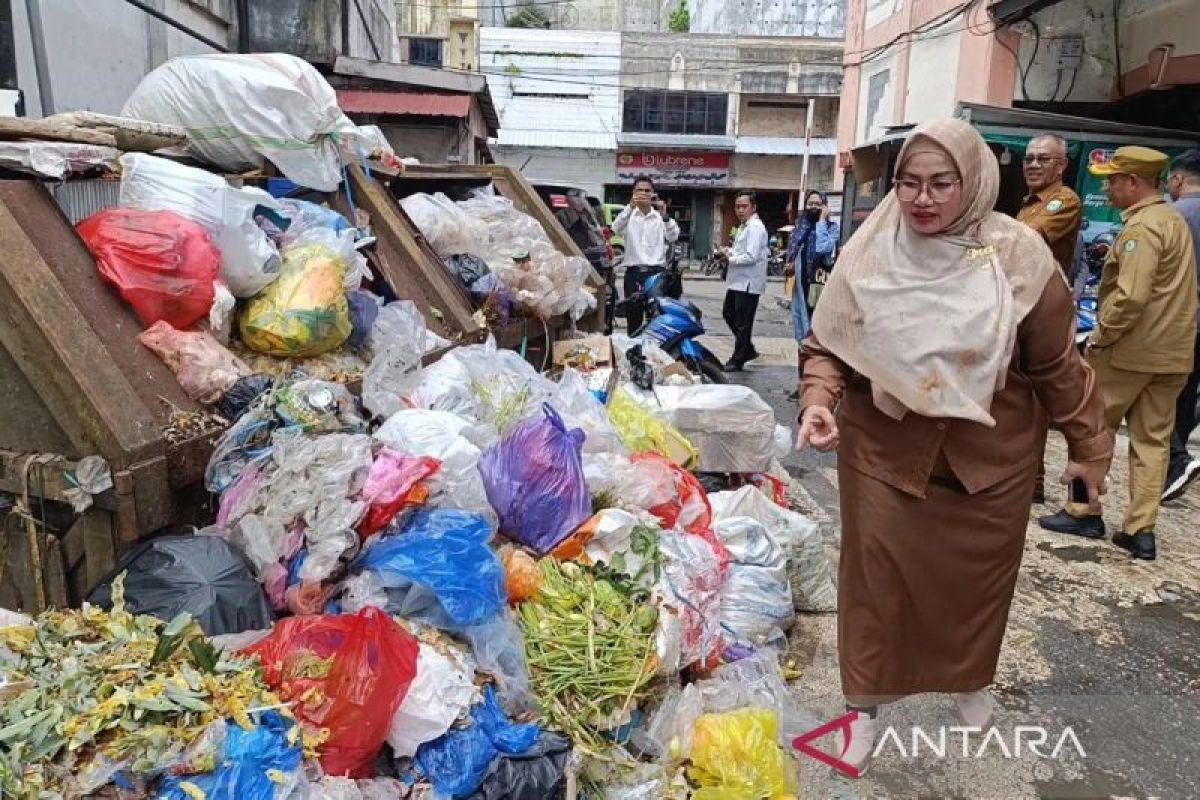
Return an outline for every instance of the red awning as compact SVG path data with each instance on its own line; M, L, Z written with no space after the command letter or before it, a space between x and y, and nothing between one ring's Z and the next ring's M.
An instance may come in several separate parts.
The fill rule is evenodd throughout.
M411 115L466 118L469 114L471 96L466 94L455 94L345 89L337 89L338 106L346 113L363 113L389 115Z

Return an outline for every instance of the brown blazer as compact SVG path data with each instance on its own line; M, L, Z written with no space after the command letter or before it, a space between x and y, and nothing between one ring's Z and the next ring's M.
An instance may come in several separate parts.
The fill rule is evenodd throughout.
M1017 220L1037 231L1050 247L1056 261L1065 273L1070 273L1077 245L1078 233L1082 223L1082 206L1078 195L1059 181L1037 193L1031 194L1024 199L1022 208L1017 215Z
M990 411L997 424L993 427L961 419L922 417L910 412L899 422L883 414L874 406L869 379L857 374L810 335L802 344L803 375L799 408L820 405L836 410L840 435L839 462L909 494L923 498L936 464L947 465L970 494L978 493L1026 469L1032 474L1038 456L1035 394L1068 441L1070 459L1089 462L1111 456L1114 438L1104 427L1103 406L1091 368L1082 361L1074 344L1075 315L1071 293L1061 276L1049 280L1039 301L1019 325L1016 347L1004 387L994 396Z

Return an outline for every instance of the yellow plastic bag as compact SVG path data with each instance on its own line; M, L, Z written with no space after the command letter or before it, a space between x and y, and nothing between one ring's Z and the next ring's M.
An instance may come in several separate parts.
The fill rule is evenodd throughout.
M692 795L693 800L782 800L795 797L798 786L795 763L778 743L778 718L774 711L760 708L744 708L732 712L701 715L696 721L692 736L689 778L699 788Z
M323 244L304 244L284 248L280 276L262 291L249 300L242 312L239 324L242 339L247 346L256 351L282 357L305 357L319 355L341 346L350 335L352 328L344 285L347 264L335 251Z
M627 447L634 453L655 452L686 468L692 467L697 458L697 451L690 441L675 429L638 404L622 387L614 393L608 409L610 420Z

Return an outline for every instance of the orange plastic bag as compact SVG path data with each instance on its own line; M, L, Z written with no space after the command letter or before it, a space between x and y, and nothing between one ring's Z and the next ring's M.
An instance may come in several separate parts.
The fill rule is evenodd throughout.
M265 680L284 702L292 703L292 711L307 732L328 734L319 750L321 766L327 775L360 778L373 776L372 763L386 739L393 716L401 704L416 673L418 646L416 640L381 610L368 605L356 615L332 615L293 617L278 621L271 634L242 652L260 657Z
M144 325L148 327L161 320L180 330L185 330L209 314L215 295L213 283L220 271L221 255L205 229L197 223L169 211L150 212L117 207L101 211L80 222L77 231L96 261L101 277L118 288L123 299L130 304Z
M537 562L534 558L524 551L510 546L501 549L501 559L505 574L506 589L509 604L514 606L535 596L540 588L541 578Z
M581 525L565 539L557 545L550 555L560 561L577 560L584 554L586 546L595 536L601 517L597 514L592 516Z

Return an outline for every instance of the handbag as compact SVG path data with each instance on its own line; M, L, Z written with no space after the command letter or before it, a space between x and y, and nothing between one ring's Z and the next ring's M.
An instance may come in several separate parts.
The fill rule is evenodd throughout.
M828 270L824 268L816 268L808 286L807 303L810 308L815 308L824 289L828 279Z

